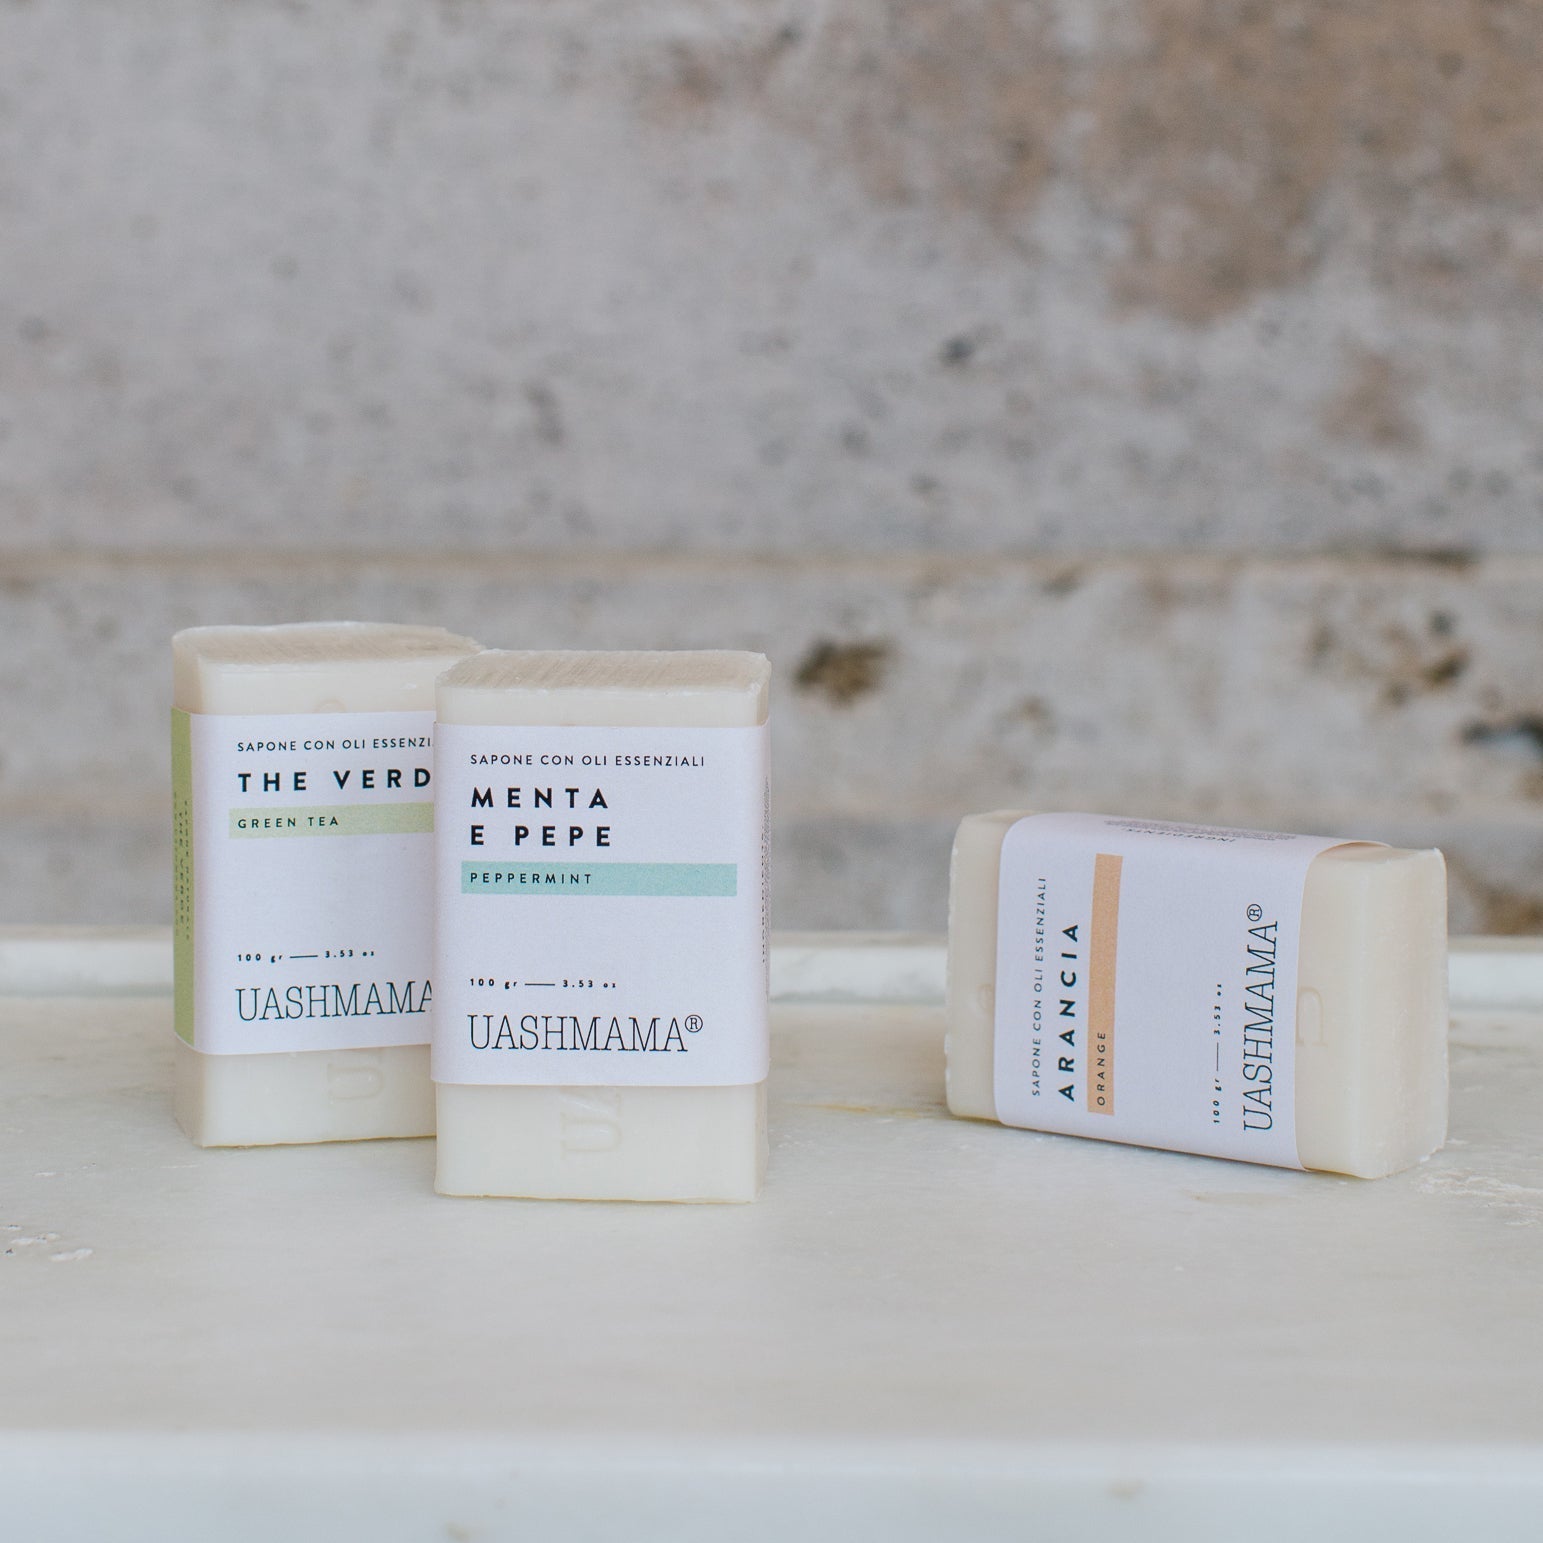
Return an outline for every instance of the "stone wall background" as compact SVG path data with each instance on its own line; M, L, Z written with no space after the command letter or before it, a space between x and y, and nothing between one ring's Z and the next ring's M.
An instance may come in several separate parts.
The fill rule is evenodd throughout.
M368 0L0 0L0 920L154 920L168 916L166 636L183 624L341 615L438 621L505 646L757 646L778 663L776 919L780 926L941 927L949 831L962 811L1005 804L1094 807L1442 843L1453 862L1455 926L1543 931L1543 8L1519 0Z

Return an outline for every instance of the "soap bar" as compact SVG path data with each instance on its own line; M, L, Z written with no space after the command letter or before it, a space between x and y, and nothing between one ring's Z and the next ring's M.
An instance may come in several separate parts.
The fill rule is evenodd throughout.
M767 960L765 865L769 664L762 655L740 652L621 653L487 651L460 664L438 683L436 737L437 934L433 1072L437 1086L437 1190L446 1195L646 1201L753 1201L766 1160Z
M1023 811L967 816L958 829L952 857L948 967L947 1098L955 1115L1228 1156L1250 1156L1250 1142L1282 1141L1284 1153L1257 1159L1375 1179L1409 1167L1443 1145L1447 1117L1446 894L1442 854L1363 843L1315 843L1290 856L1287 844L1305 839L1085 816L1051 817L1084 831L1086 854L1066 857ZM1160 845L1183 876L1143 911L1143 867ZM1266 897L1295 860L1300 930L1290 902L1275 916ZM1192 989L1182 984L1191 954L1221 962ZM1135 1134L1117 1118L1129 1106Z
M436 627L344 623L194 628L174 636L173 760L176 834L176 1115L189 1137L202 1146L241 1146L433 1134L429 1049L431 936L433 680L478 645Z

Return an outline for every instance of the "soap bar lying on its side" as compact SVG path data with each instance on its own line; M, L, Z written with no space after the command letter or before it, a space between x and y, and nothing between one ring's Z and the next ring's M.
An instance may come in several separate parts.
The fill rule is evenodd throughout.
M1440 851L1342 843L1312 855L1303 886L1296 984L1294 1091L1296 1151L1300 1166L1373 1179L1400 1171L1436 1151L1445 1139L1447 1112L1446 896L1444 863ZM998 812L967 817L958 828L952 856L948 967L947 1099L955 1115L987 1120L999 1119L996 1067L999 891L1004 839L1025 813ZM1069 1049L1068 1062L1088 1053L1084 1032ZM1086 952L1086 928L1080 928L1078 944L1064 944L1067 953ZM1186 896L1173 896L1174 914L1183 915ZM1052 966L1059 951L1053 936L1047 950ZM1177 1032L1194 1033L1197 1024L1188 1021ZM1074 979L1083 963L1064 966ZM1081 1099L1081 1084L1063 1080ZM1076 987L1058 996L1075 999Z
M431 954L431 747L434 680L479 645L436 627L346 622L189 628L173 638L178 835L176 1114L186 1133L201 1146L240 1146L433 1135L434 1123L424 991ZM249 808L283 829L274 839L235 840L207 823ZM207 730L222 734L229 767L200 781L190 742ZM244 1032L259 1046L266 1036L327 1046L213 1053L193 1044ZM249 907L260 901L251 923L238 925L239 952L219 945L231 907ZM272 751L239 749L242 721L266 723L262 744L295 745ZM305 877L299 897L273 893L273 875L295 869ZM368 744L347 750L347 722L370 714ZM198 823L190 812L201 797L211 806ZM271 960L274 953L312 954L314 959ZM307 743L331 743L332 751L306 752ZM395 949L379 936L382 922L395 937ZM240 991L233 1023L226 1005ZM412 1008L410 1023L391 1008ZM256 859L250 884L242 866ZM210 1010L196 1023L198 1001Z
M764 861L769 665L762 655L739 652L614 653L487 651L453 670L438 685L436 820L438 879L434 1077L437 1084L437 1190L447 1195L635 1201L740 1202L755 1200L764 1171L767 1002Z

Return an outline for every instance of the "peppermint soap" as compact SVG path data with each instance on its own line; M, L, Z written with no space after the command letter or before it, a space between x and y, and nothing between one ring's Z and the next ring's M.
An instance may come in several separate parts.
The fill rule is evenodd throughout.
M439 628L361 622L195 628L173 638L174 714L176 1115L188 1135L202 1146L238 1146L431 1135L434 1127L428 1044L432 939L432 755L434 679L478 646Z
M995 813L966 817L954 843L949 918L947 1100L954 1114L1030 1128L1370 1178L1385 1176L1418 1162L1443 1145L1447 1113L1446 897L1444 863L1440 852L1088 815Z
M746 652L487 652L462 662L439 682L436 734L437 899L433 1074L437 1085L437 1190L447 1195L647 1201L753 1201L766 1156L764 1081L769 1057L765 869L769 662Z

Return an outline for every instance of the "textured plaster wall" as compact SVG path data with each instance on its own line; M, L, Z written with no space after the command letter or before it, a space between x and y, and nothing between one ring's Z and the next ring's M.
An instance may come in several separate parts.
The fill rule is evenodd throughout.
M940 926L948 832L964 810L1012 802L1224 818L1443 843L1452 856L1459 927L1543 930L1543 9L1524 0L658 0L317 0L0 0L0 919L164 919L168 906L164 723L167 633L189 623L350 615L436 620L510 646L759 646L778 662L776 910L781 926Z

